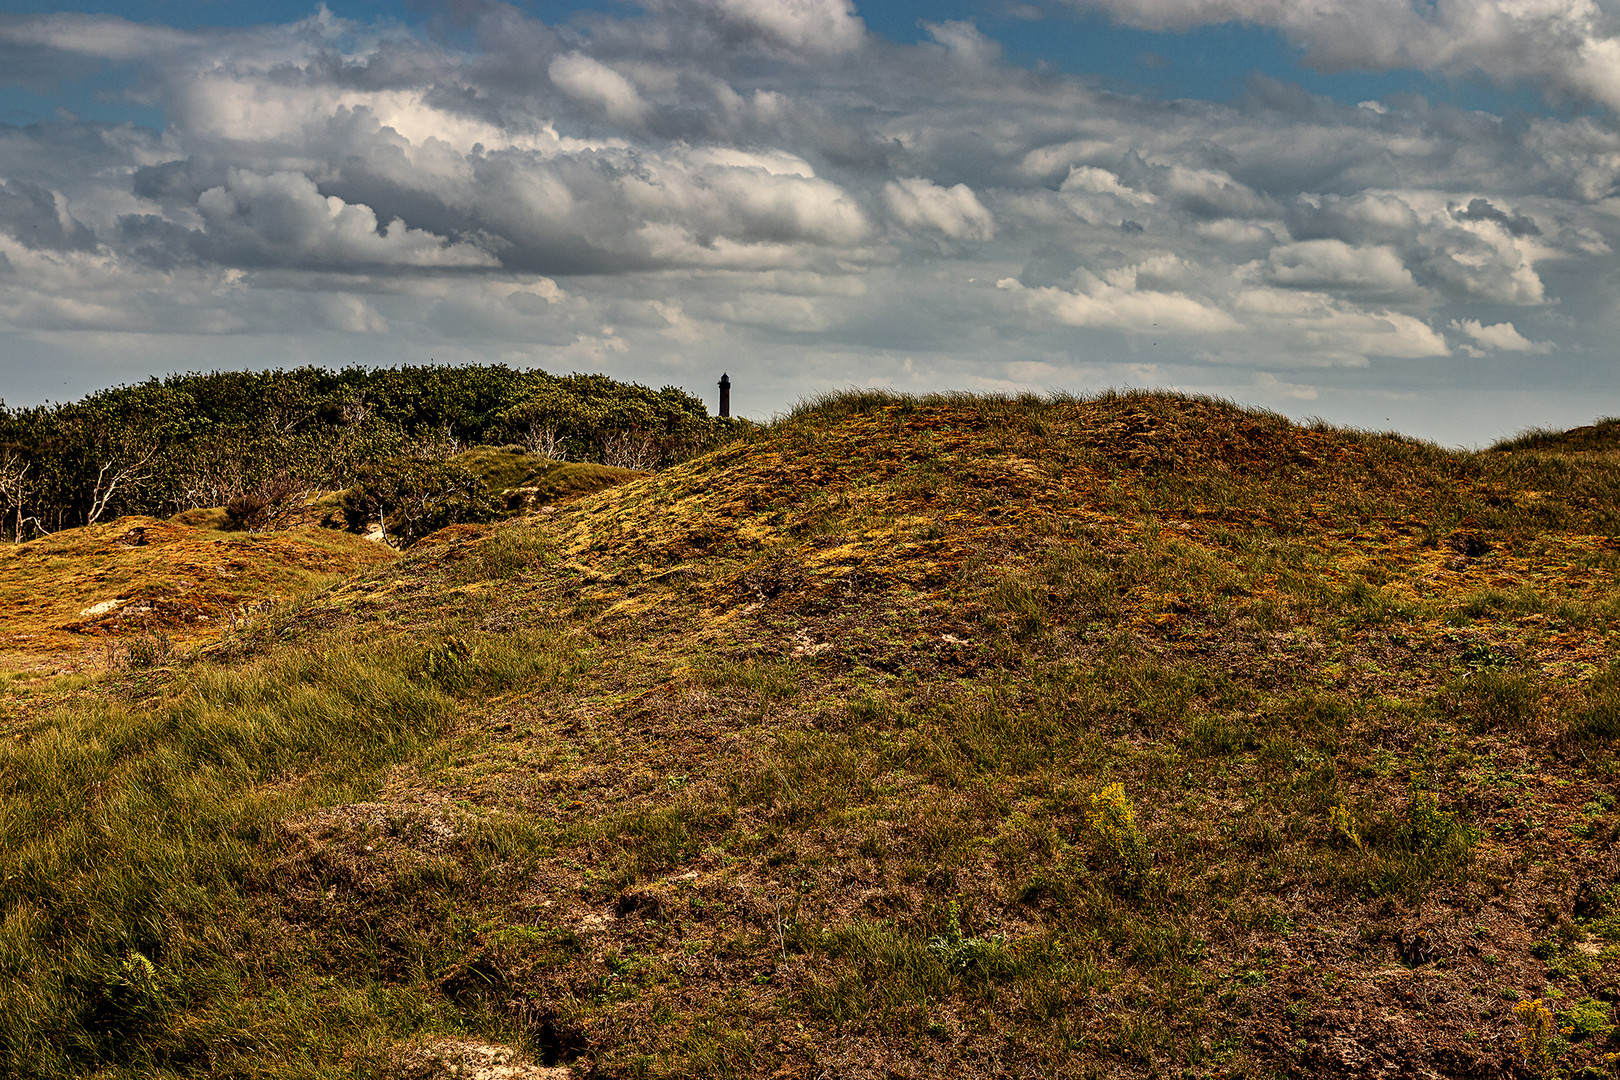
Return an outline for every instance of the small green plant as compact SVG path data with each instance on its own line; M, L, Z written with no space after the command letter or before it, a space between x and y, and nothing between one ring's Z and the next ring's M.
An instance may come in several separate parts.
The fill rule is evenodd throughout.
M449 691L461 689L470 684L475 656L474 646L458 636L449 636L437 647L429 651L423 661L423 674L426 679Z
M1334 835L1348 842L1358 850L1364 850L1365 846L1356 817L1342 800L1329 811L1329 823Z
M1534 724L1540 707L1540 688L1538 679L1525 673L1508 670L1506 665L1478 665L1467 678L1459 682L1447 695L1447 704L1453 712L1483 730L1527 730Z
M537 536L523 530L507 529L498 532L480 543L456 576L457 581L488 580L511 580L519 575L543 555L546 548Z
M997 581L992 589L990 600L992 608L1001 616L1003 626L1013 640L1026 645L1037 640L1048 630L1048 619L1044 592L1022 577L1006 577Z
M1404 808L1393 807L1380 813L1359 812L1343 800L1328 810L1329 836L1342 848L1353 849L1344 863L1343 880L1347 885L1379 895L1416 892L1433 880L1454 873L1467 863L1478 837L1477 831L1462 821L1456 813L1442 810L1436 795L1414 779L1408 786L1408 802Z
M1620 665L1616 665L1593 678L1576 706L1565 718L1569 737L1578 744L1588 745L1609 743L1620 737Z
M1488 643L1482 642L1471 644L1464 649L1461 659L1470 669L1477 672L1492 671L1499 671L1512 667L1516 662L1515 657L1510 653Z
M1611 1006L1606 1002L1586 996L1577 1001L1565 1010L1560 1018L1560 1033L1574 1039L1606 1039L1614 1030Z
M1459 846L1465 846L1468 840L1468 830L1460 824L1456 814L1442 811L1434 792L1417 787L1415 783L1408 788L1410 799L1407 813L1408 824L1401 839L1411 850L1427 852L1448 852Z
M960 972L977 969L989 972L998 966L1006 947L1005 937L998 935L988 938L980 937L964 938L961 925L959 904L953 899L948 906L948 920L945 933L928 939L928 950L949 970Z
M130 642L126 656L126 665L132 669L148 669L160 667L167 663L173 654L173 642L168 634L160 630L149 630L142 633Z
M1122 879L1133 887L1138 885L1151 867L1152 855L1150 847L1136 820L1136 809L1121 783L1114 782L1090 797L1090 811L1087 822L1095 853Z
M116 977L111 983L131 1005L133 1011L146 1012L156 1011L163 1004L164 990L156 965L145 955L137 951L130 951L120 963Z
M1557 940L1543 939L1532 943L1530 953L1545 963L1547 976L1551 979L1572 979L1595 970L1597 965L1594 958L1579 950L1567 948ZM1573 931L1573 926L1569 924L1568 929Z

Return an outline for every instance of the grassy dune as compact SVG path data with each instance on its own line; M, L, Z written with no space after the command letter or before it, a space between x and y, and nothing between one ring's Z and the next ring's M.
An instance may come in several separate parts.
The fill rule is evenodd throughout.
M240 616L243 608L288 599L394 557L394 553L354 535L322 529L266 534L221 531L211 526L128 515L115 521L45 536L25 544L0 546L0 669L29 675L102 669L129 658L132 646L152 660L172 649L211 640Z
M122 673L0 718L0 1073L22 1076L395 1077L412 1071L413 1049L451 1038L498 1044L584 1077L1612 1075L1620 927L1616 853L1620 670L1611 666L1620 624L1620 453L1604 438L1540 433L1481 454L1288 421L1213 401L1147 394L1068 400L856 395L821 400L710 455L508 523L463 528L283 607L161 673Z

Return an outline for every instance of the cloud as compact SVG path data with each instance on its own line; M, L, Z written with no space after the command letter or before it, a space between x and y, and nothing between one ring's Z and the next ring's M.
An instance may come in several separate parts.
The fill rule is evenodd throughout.
M939 23L922 22L922 26L932 40L944 49L948 57L971 67L983 67L993 63L1001 58L1002 50L1000 44L985 36L972 22L947 20Z
M623 188L632 207L647 214L678 218L698 235L726 236L749 241L808 242L832 246L857 244L866 237L870 227L864 213L847 193L830 181L783 168L781 159L718 156L701 152L696 155L644 156L644 174L624 180Z
M763 35L792 49L810 53L837 53L857 48L864 34L864 23L855 13L855 5L849 0L708 0L709 5L726 19L757 30Z
M0 16L0 44L47 49L113 61L132 61L195 46L199 40L197 35L153 24L134 22L117 17L70 13L33 16Z
M95 235L67 211L63 200L54 192L38 184L17 180L0 180L0 227L26 247L39 248L92 250L96 245Z
M1274 399L1278 398L1301 401L1315 401L1320 394L1314 386L1283 381L1273 373L1261 371L1255 374L1255 389L1262 397Z
M0 126L0 330L11 345L161 334L174 364L334 357L341 363L415 356L562 365L606 363L643 380L712 385L707 366L751 358L750 381L788 400L823 383L1095 385L1153 380L1292 401L1339 401L1337 386L1433 384L1479 376L1472 352L1544 353L1572 386L1620 328L1611 288L1620 272L1620 129L1602 115L1497 117L1393 97L1378 110L1310 98L1296 87L1265 85L1241 102L1157 101L1105 92L1088 80L1009 64L988 32L958 21L926 25L924 40L903 46L871 34L844 0L650 0L638 13L587 15L560 29L504 4L468 5L453 35L318 17L291 25L185 32L102 17L0 19L0 48L33 55L28 80L119 57L166 129L76 121ZM1305 34L1302 11L1353 13L1341 0L1322 5L1119 3L1107 8L1139 21L1241 18ZM1393 22L1458 19L1455 0L1377 8ZM1550 338L1532 343L1502 318L1500 304ZM1305 368L1336 368L1333 380L1282 380Z
M495 257L471 244L454 244L430 233L409 228L399 219L381 228L371 207L352 205L335 196L321 196L314 182L302 174L283 171L264 176L233 168L224 185L203 191L195 204L205 226L192 236L195 248L228 265L277 265L327 268L378 267L462 268L496 266Z
M720 27L725 38L732 41L739 40L812 58L830 56L857 50L863 43L867 31L851 0L656 0L648 5L656 10L667 10L677 19L706 21Z
M1270 251L1264 273L1267 282L1284 287L1392 298L1413 298L1421 289L1394 249L1383 245L1356 247L1335 239L1320 239L1280 245Z
M1221 170L1194 168L1178 163L1163 167L1151 167L1146 171L1152 188L1162 197L1170 199L1196 217L1207 219L1267 217L1275 212L1265 198Z
M1277 28L1306 49L1305 62L1325 71L1417 69L1462 77L1484 76L1504 85L1525 80L1539 85L1552 95L1596 102L1612 109L1620 106L1620 41L1612 13L1598 0L1322 0L1306 3L1290 0L1068 0L1072 7L1105 12L1126 25L1153 30L1183 30L1202 25L1236 22Z
M1237 329L1239 324L1230 314L1210 304L1179 293L1121 287L1093 278L1083 282L1080 288L1069 290L1052 287L1026 288L1015 279L1007 278L996 283L998 288L1022 297L1028 309L1048 316L1068 326L1127 331L1142 334L1173 335L1219 333Z
M1491 325L1482 325L1480 321L1470 319L1452 320L1450 325L1452 329L1465 335L1480 347L1487 350L1544 354L1553 351L1554 345L1549 342L1533 342L1523 337L1510 321Z
M902 227L914 230L934 230L951 239L985 241L992 239L995 231L992 216L968 186L960 183L947 189L922 178L911 177L890 181L883 187L883 200L890 214Z
M1532 219L1524 216L1510 215L1498 209L1485 198L1476 198L1471 200L1465 208L1452 210L1452 216L1459 221L1489 221L1499 225L1513 237L1541 236L1541 231Z
M1365 308L1324 293L1253 287L1239 291L1231 307L1251 331L1250 343L1258 339L1262 344L1256 358L1267 357L1273 365L1284 363L1293 366L1365 366L1371 357L1413 360L1449 356L1451 351L1443 336L1420 317L1386 308ZM1229 359L1243 359L1226 350L1221 355Z
M646 119L650 108L629 80L611 68L585 55L575 52L553 58L548 68L550 80L568 96L601 108L608 118L620 124L638 125Z
M134 185L141 194L160 203L177 223L199 214L213 237L234 235L250 213L246 206L219 206L226 193L237 203L252 203L258 219L247 231L264 238L268 226L297 211L303 220L322 221L318 201L334 199L384 220L405 222L417 261L427 257L428 242L415 234L438 236L449 246L431 257L473 266L473 253L509 269L546 274L619 272L672 265L739 266L799 265L815 258L822 249L850 254L870 234L870 222L857 200L794 154L720 147L634 148L620 140L583 143L556 136L461 152L431 137L416 145L363 111L339 109L331 130L310 128L303 144L330 155L331 164L310 170L321 179L284 169L278 207L258 209L256 200L272 193L231 194L241 181L227 182L195 161L169 162L137 171ZM150 245L163 230L133 216L125 220L127 234L137 225ZM291 251L279 240L259 248ZM216 243L203 254L227 257ZM408 246L398 241L388 251L400 254ZM369 223L354 217L351 231ZM202 197L208 187L227 191Z

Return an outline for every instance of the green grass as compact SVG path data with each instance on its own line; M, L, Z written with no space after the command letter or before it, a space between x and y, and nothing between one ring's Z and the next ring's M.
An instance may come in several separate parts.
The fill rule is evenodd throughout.
M1608 452L1620 448L1620 419L1608 418L1598 420L1593 424L1568 431L1540 428L1529 429L1511 438L1499 441L1489 449L1495 453L1510 453L1527 451L1576 452Z
M1469 454L1166 394L1060 398L902 397L874 392L826 397L705 457L561 504L554 512L468 531L261 618L205 655L51 692L9 684L0 782L0 1074L55 1076L390 1076L401 1049L446 1036L496 1042L594 1076L769 1076L894 1070L959 1075L1303 1075L1332 1070L1331 1049L1351 1037L1413 1071L1511 1072L1520 1022L1500 987L1531 1000L1555 981L1577 1024L1559 1067L1601 1065L1603 949L1610 947L1620 669L1612 667L1615 463L1543 449ZM520 454L481 450L488 475L525 486L542 475ZM1424 1041L1405 1040L1379 1017L1422 1026ZM1408 998L1396 970L1434 991Z
M0 905L0 964L8 976L0 982L0 1073L37 1076L72 1075L108 1062L142 1076L170 1069L222 1068L253 1047L216 1050L202 1037L213 1027L269 1026L278 1042L320 1057L322 1038L301 1026L315 1017L276 1013L255 1020L256 963L244 955L252 940L254 879L263 869L275 821L303 808L358 801L373 791L383 770L418 751L455 723L459 695L486 694L554 669L559 661L544 639L480 641L453 680L429 670L434 653L397 642L313 651L289 647L243 667L197 667L163 700L133 704L112 700L50 713L27 736L0 746Z

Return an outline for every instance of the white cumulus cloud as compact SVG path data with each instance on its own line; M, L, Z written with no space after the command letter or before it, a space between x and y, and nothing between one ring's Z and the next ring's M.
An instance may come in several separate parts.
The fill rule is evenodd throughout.
M624 75L588 56L574 52L553 58L548 68L549 77L557 87L572 98L600 107L610 119L623 124L640 124L650 109L633 84Z
M923 178L910 177L889 181L883 188L884 203L890 214L903 227L914 230L934 230L951 239L985 241L992 239L995 232L993 218L970 187L961 183L945 188Z
M352 205L335 196L321 196L315 183L303 174L286 171L263 175L233 168L225 185L208 189L199 196L196 206L205 223L200 240L225 262L265 263L313 266L353 266L472 267L497 265L494 256L470 244L452 244L442 237L407 227L401 219L381 228L371 207Z
M1222 333L1239 329L1239 323L1227 312L1211 304L1180 293L1122 287L1091 277L1074 290L1049 287L1026 288L1013 278L998 281L997 287L1022 297L1029 309L1047 315L1068 326L1127 331L1142 334L1160 333L1167 335Z
M1534 342L1524 338L1511 322L1483 325L1479 320L1464 319L1451 321L1451 328L1465 335L1479 347L1488 350L1544 354L1553 351L1553 344L1549 342Z
M729 20L756 29L773 40L794 49L812 53L843 52L858 46L864 33L864 24L855 12L855 5L849 0L707 0L711 7Z
M1374 245L1357 247L1336 239L1317 239L1278 246L1269 253L1264 275L1272 284L1293 288L1372 294L1381 296L1410 297L1419 292L1419 286L1396 252L1388 246Z
M852 0L647 0L646 7L670 13L675 19L686 23L707 22L719 27L724 38L733 41L740 39L751 44L808 58L823 58L860 49L867 31Z
M0 41L18 45L54 49L81 55L116 61L130 61L193 46L199 42L196 35L162 26L136 22L115 17L73 13L61 13L41 16L0 17Z

